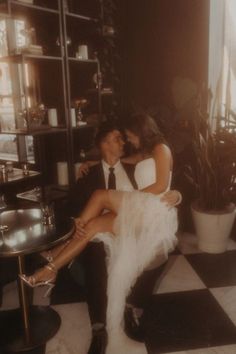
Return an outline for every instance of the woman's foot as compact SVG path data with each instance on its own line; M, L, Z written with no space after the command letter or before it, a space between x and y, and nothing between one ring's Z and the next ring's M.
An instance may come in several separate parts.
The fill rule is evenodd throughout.
M31 276L27 276L23 274L18 276L24 281L24 283L33 288L41 286L47 286L48 288L44 296L48 296L55 284L55 282L57 274L57 270L54 264L52 263L48 263L45 267L41 268L32 275Z

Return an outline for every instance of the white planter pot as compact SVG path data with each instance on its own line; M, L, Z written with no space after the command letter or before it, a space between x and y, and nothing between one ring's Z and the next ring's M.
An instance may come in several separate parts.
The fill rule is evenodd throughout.
M196 203L192 204L191 209L197 237L198 237L198 245L199 249L205 252L210 253L221 253L226 251L227 247L228 240L235 218L236 213L235 209L235 205L230 204L228 208L221 212L214 211L208 212L204 212L197 208Z

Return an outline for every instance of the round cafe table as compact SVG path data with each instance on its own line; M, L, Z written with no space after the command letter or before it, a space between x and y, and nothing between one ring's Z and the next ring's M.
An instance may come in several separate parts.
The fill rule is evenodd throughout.
M42 222L42 211L38 208L30 209L11 210L3 212L0 216L0 224L8 226L8 230L0 233L0 257L17 257L19 274L25 274L24 263L24 256L36 252L40 252L56 245L64 241L74 233L75 228L73 219L69 218L63 218L55 215L55 222L51 225L44 225ZM60 317L57 312L48 306L30 306L27 295L27 286L19 277L18 282L18 288L20 304L20 309L0 311L0 336L2 336L1 344L7 350L11 352L18 352L30 350L46 343L58 331L61 321Z

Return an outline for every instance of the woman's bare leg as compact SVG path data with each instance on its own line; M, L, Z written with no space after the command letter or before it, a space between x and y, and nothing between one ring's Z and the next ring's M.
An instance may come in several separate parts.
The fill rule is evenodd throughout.
M117 211L117 205L116 207L117 202L114 203L113 200L116 201L117 197L113 198L114 191L104 190L96 190L92 195L78 219L84 220L83 221L84 225L85 224L90 220L95 217L96 217L101 214L101 212L105 209L111 210L112 211L116 209ZM48 250L49 257L51 252L52 259L53 263L55 259L62 251L63 251L66 246L66 242L56 247L55 247L49 251ZM47 251L43 252L42 251L42 256L47 257Z
M85 236L80 238L72 237L68 243L59 254L55 258L53 262L56 270L58 270L67 264L73 259L81 253L88 243L94 236L96 233L103 232L108 232L113 233L113 222L116 215L110 212L108 213L93 219L86 224L85 228L85 232L86 232ZM44 267L38 270L33 276L36 282L47 280L53 275L50 269Z
M100 215L104 209L106 209L112 212L117 213L120 204L121 198L123 192L121 192L110 190L96 190L92 195L81 214L79 218L82 219L85 224L90 220Z
M113 222L115 214L119 207L122 195L122 192L106 190L99 190L94 192L87 205L82 213L80 217L86 225L85 230L86 234L82 237L77 237L79 233L75 233L75 234L64 248L55 258L53 262L51 262L51 266L54 270L53 276L55 279L55 271L67 264L83 251L89 241L93 238L96 233L101 232L113 232ZM53 271L46 267L38 270L31 278L30 282L36 283L40 281L49 280L52 275ZM101 216L98 215L105 209L108 209L112 212Z
M40 252L40 255L44 258L50 262L54 262L53 261L62 251L66 246L69 241L67 240L57 246L56 246L51 249L44 251Z

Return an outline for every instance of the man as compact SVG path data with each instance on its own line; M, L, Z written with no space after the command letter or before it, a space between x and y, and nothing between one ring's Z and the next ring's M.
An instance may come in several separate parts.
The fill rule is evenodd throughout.
M79 179L70 199L70 213L75 216L78 215L95 189L113 189L131 191L137 188L134 176L135 165L123 163L120 160L124 152L124 144L123 135L117 127L108 123L104 123L100 128L96 136L96 144L101 154L101 161L93 166L86 169L86 173L83 177ZM99 242L91 242L83 253L73 265L71 271L75 274L75 268L79 266L77 262L82 262L84 266L85 278L87 293L87 300L92 329L92 339L88 354L101 354L105 353L106 341L106 331L105 327L106 319L106 309L107 299L106 295L107 281L107 277L105 260L106 256L103 243ZM139 315L142 311L137 311L136 306L143 308L149 297L152 293L155 284L163 269L153 265L138 278L137 282L127 300L127 309L125 317L125 325L128 333L135 339L140 332L139 322ZM172 205L176 204L180 194L175 190L164 195L164 201ZM160 264L160 259L157 263ZM132 328L132 333L129 333Z

